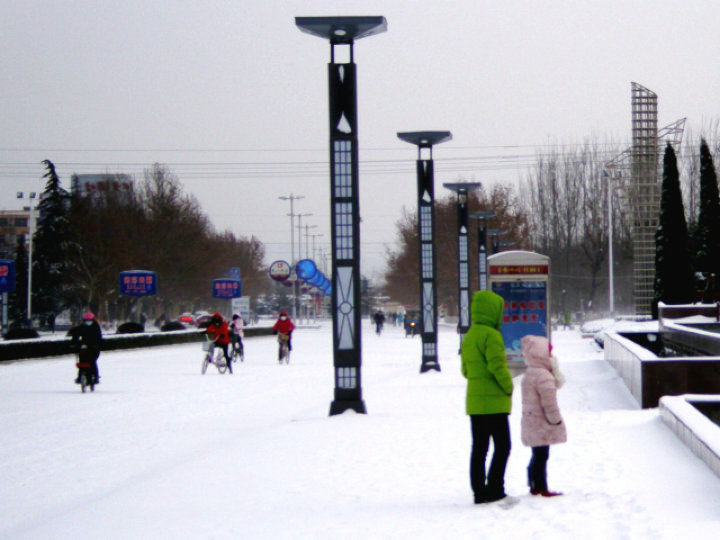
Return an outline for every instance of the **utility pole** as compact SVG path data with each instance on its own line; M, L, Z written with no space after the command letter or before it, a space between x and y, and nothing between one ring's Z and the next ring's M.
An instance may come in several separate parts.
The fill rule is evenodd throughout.
M294 201L305 198L302 195L296 196L292 193L288 196L281 196L277 199L284 200L289 200L291 212L288 214L291 218L291 259L290 263L291 269L291 277L295 266L294 235L294 218L296 214L294 212ZM297 279L294 279L293 284L293 295L292 316L294 320L296 317L297 291Z

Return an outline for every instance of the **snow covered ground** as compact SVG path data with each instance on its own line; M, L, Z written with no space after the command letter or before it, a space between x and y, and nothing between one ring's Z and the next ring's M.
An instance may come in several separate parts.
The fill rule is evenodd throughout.
M565 496L545 499L527 495L525 468L531 451L520 444L518 376L511 420L513 446L506 477L506 489L520 502L509 510L498 504L473 505L468 478L470 439L469 421L464 412L464 381L459 373L458 340L453 327L440 328L440 372L419 373L421 344L390 325L379 338L366 326L363 338L363 386L368 415L351 413L329 417L333 380L330 324L319 329L296 330L291 364L281 366L275 361L276 345L272 337L247 339L246 360L233 375L200 374L200 344L103 353L100 360L102 383L94 394L82 394L72 382L75 372L72 357L0 364L0 538L548 538L717 538L720 530L720 481L661 421L656 409L641 411L593 341L574 331L556 332L552 341L569 383L558 394L568 429L569 443L551 448L549 486Z

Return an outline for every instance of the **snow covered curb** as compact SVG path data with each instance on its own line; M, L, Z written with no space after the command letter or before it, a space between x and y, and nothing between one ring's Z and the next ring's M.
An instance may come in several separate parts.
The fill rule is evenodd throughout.
M707 464L716 475L720 476L720 428L691 404L695 402L720 403L720 395L685 394L681 396L665 396L660 399L659 410L662 419L679 438L701 459Z

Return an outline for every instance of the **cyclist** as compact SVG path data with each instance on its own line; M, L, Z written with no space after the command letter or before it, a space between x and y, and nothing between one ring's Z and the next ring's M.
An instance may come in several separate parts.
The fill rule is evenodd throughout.
M230 340L234 348L238 349L242 359L243 351L244 325L244 321L239 314L235 313L232 317L232 321L229 326L230 334Z
M285 310L281 310L278 319L275 323L273 327L273 334L286 334L288 337L288 351L292 350L291 342L291 338L292 332L295 328L293 323Z
M228 366L228 370L232 375L232 367L229 355L228 348L230 341L228 324L223 319L222 315L218 311L211 317L211 321L206 330L206 334L212 334L215 346L220 347L223 351L227 366Z
M385 321L385 317L384 313L382 309L378 309L376 313L373 316L373 320L376 326L376 331L377 335L380 335Z
M83 314L83 323L72 328L68 333L72 338L71 346L73 350L77 350L79 355L79 363L90 363L92 373L95 379L94 384L99 384L100 380L97 364L97 360L100 354L102 339L102 331L93 313L87 312ZM80 383L80 370L78 376L75 382Z

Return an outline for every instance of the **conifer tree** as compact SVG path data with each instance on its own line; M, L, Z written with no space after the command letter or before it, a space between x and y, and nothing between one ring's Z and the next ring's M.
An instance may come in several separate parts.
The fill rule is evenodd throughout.
M659 301L669 304L692 303L694 291L693 282L693 272L688 250L688 232L680 186L676 155L669 143L665 150L663 166L661 203L659 221L655 237L656 246L655 265L654 300L652 308L654 318L657 318L657 305Z
M697 272L702 272L712 285L713 290L718 288L717 277L720 273L720 200L718 191L717 178L712 157L706 141L702 139L700 158L700 208L696 233L698 249L696 256L695 268Z
M40 199L39 207L38 227L33 239L33 313L58 314L65 306L63 291L67 276L66 252L69 230L68 213L69 194L61 185L53 163L48 160L42 161L47 170L43 177L48 180Z

